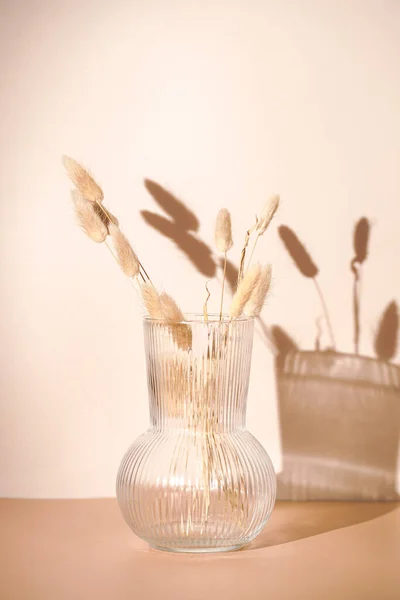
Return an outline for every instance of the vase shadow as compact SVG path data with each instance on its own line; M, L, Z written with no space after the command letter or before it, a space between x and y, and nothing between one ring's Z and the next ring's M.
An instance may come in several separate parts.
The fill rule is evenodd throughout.
M400 499L396 487L400 432L400 367L377 359L334 352L318 352L290 350L287 354L278 358L276 367L278 390L279 419L281 432L283 470L278 475L278 498L282 500L361 500L394 501Z
M373 520L390 512L399 507L399 502L353 502L344 504L340 502L310 502L294 503L290 501L286 502L281 501L276 506L265 528L255 540L242 548L241 553L288 543Z

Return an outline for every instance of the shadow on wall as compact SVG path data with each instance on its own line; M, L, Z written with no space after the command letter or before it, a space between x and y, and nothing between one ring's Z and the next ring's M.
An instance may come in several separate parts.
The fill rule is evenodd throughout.
M174 242L192 263L199 272L209 278L215 277L216 269L216 265L210 248L196 236L193 234L198 232L200 224L196 216L180 201L156 182L145 179L145 186L148 191L161 208L168 214L170 218L166 218L149 211L141 211L142 216L146 222L160 233Z
M141 214L146 223L168 238L172 240L185 255L199 272L209 278L213 278L216 274L218 264L223 267L223 259L215 259L212 249L196 235L200 225L196 216L179 200L164 188L154 181L146 179L144 183L147 190L160 207L169 215L168 219L150 211L142 210ZM237 267L228 260L226 274L231 290L235 289L238 273Z
M397 500L396 485L397 467L400 432L400 368L390 362L396 355L398 331L398 308L394 301L389 304L382 315L375 339L376 359L359 356L360 324L359 320L361 269L368 255L369 223L365 216L357 223L354 233L354 256L350 264L353 275L354 354L344 354L337 351L326 302L317 280L319 270L304 246L293 231L285 226L279 227L279 234L287 250L301 274L313 281L320 299L325 322L329 333L330 346L322 352L320 340L321 324L317 319L317 332L314 351L301 351L281 327L272 327L272 333L279 352L276 363L283 458L283 471L278 477L278 496L283 499L338 499Z
M369 223L365 217L357 223L354 234L354 256L350 265L353 275L354 355L340 353L336 349L335 339L326 301L318 281L319 270L306 249L292 230L284 225L279 228L279 236L301 274L312 282L320 299L323 316L316 320L315 351L301 351L290 336L279 326L268 328L262 319L258 320L266 343L275 350L283 458L283 472L278 475L278 499L341 499L390 500L397 499L396 480L398 449L400 434L400 367L390 363L396 354L398 323L398 310L395 302L391 302L383 313L375 341L376 360L358 355L360 332L360 287L362 266L368 255ZM211 248L198 237L199 219L182 202L154 181L145 180L145 187L169 218L145 210L140 212L146 223L175 243L199 272L209 278L214 277L221 262L215 257ZM227 277L231 290L235 291L238 268L228 260ZM321 350L321 339L324 322L329 336L329 347Z

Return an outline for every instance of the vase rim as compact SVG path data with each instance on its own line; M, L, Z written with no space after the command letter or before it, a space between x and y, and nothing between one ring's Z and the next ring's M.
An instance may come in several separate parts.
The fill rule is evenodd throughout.
M181 321L168 322L168 325L189 324L196 323L194 324L210 325L214 325L237 323L247 323L253 321L255 317L250 317L244 316L233 319L227 314L222 313L222 321L219 313L212 313L208 314L208 320L205 322L203 313L185 313L185 319ZM153 323L159 323L166 324L165 320L158 318L153 318L149 316L144 316L143 318L144 322Z

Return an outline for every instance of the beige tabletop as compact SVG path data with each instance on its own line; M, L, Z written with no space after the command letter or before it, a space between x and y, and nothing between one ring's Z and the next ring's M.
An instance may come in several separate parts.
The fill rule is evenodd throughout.
M212 555L179 555L153 550L135 536L124 523L114 499L90 500L0 500L0 531L1 539L0 574L0 600L151 600L161 598L167 600L239 599L342 600L400 600L400 503L278 503L266 528L252 544L237 552Z

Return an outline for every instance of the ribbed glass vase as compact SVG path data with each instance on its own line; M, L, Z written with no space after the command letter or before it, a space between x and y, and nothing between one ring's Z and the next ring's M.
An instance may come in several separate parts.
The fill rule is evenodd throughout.
M261 445L245 428L246 406L251 360L254 324L252 319L234 320L210 316L206 323L202 317L188 316L188 321L171 324L145 318L144 326L151 424L148 430L130 447L122 461L117 478L117 497L124 518L134 532L154 547L165 550L185 552L205 552L235 550L249 542L262 530L273 508L276 494L276 479L271 461Z

